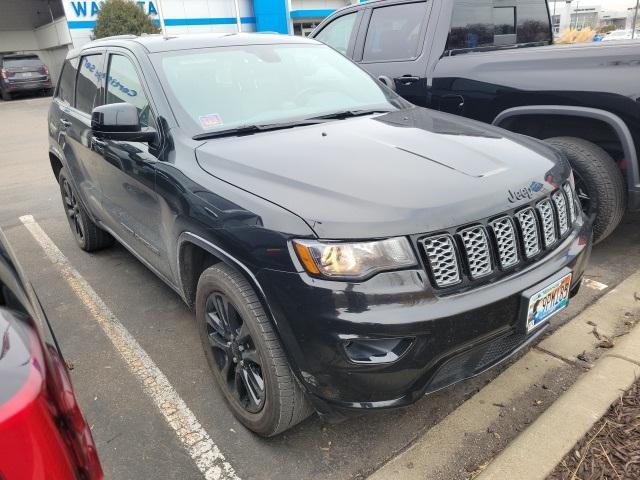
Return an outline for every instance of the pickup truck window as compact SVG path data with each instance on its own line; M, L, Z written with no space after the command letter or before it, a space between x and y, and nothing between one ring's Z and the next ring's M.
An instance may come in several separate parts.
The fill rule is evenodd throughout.
M357 13L355 12L337 18L320 31L316 37L316 39L335 49L344 55L346 55L356 18Z
M551 39L549 20L546 3L538 0L455 0L451 26L447 46L448 51L460 49L471 49L483 47L497 47L547 41Z
M426 10L426 2L416 2L418 3L401 4L384 7L375 8L372 14L364 46L363 62L373 62L397 60L411 60L417 57L419 53L418 45L420 38L420 31Z

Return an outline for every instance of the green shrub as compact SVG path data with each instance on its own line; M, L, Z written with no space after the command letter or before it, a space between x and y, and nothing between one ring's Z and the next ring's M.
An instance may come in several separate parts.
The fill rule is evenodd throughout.
M140 35L143 33L159 33L160 29L146 13L135 2L128 0L106 0L102 5L97 15L96 25L93 29L92 38L97 39L117 35L131 34Z

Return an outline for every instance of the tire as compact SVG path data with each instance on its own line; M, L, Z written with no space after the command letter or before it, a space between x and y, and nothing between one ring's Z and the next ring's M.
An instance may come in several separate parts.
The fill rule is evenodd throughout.
M270 437L289 429L309 416L313 411L302 389L293 375L277 335L256 294L242 274L226 264L220 263L205 270L199 279L196 296L196 317L204 350L215 379L235 417L246 427L261 436ZM263 389L259 390L260 382L246 380L248 376L255 377L256 373L262 380ZM227 311L227 319L220 321L217 311ZM253 384L255 395L249 395L249 384ZM225 333L225 323L229 328L230 336ZM231 305L223 308L217 308L221 305Z
M610 235L622 220L626 207L626 191L624 178L614 159L605 151L594 143L579 138L569 137L554 137L546 140L546 142L562 151L567 157L574 171L576 182L576 188L578 195L583 203L583 210L587 216L593 219L594 243L600 242Z
M10 101L12 98L12 94L9 92L2 90L0 92L1 97L3 101Z
M114 242L113 237L107 232L101 229L92 221L79 201L74 188L70 182L67 170L63 167L59 173L58 180L60 188L63 205L73 235L79 247L83 250L89 252L96 251L111 246Z

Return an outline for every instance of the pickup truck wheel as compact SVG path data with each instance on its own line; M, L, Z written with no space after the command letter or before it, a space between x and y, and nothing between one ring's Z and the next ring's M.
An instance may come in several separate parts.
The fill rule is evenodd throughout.
M620 170L611 156L601 148L593 143L579 138L569 137L554 137L546 140L546 142L559 149L566 155L574 171L576 183L576 192L581 202L584 213L594 221L594 243L598 243L610 235L621 221L625 211L625 186L624 179Z
M254 290L240 273L226 264L217 264L203 271L198 283L196 297L196 316L205 353L213 374L232 412L244 426L262 436L273 436L295 425L311 414L312 410L302 390L292 373L279 340Z
M75 190L68 179L69 177L66 168L61 168L58 179L64 208L73 235L80 248L88 252L94 251L105 248L113 244L114 240L111 235L98 227L89 217L84 208L79 201Z

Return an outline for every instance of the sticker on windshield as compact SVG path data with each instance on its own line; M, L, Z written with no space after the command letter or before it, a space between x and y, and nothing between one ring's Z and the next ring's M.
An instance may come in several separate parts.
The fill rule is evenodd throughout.
M221 117L217 114L208 114L199 116L199 120L201 124L202 128L207 129L222 125L223 123Z

